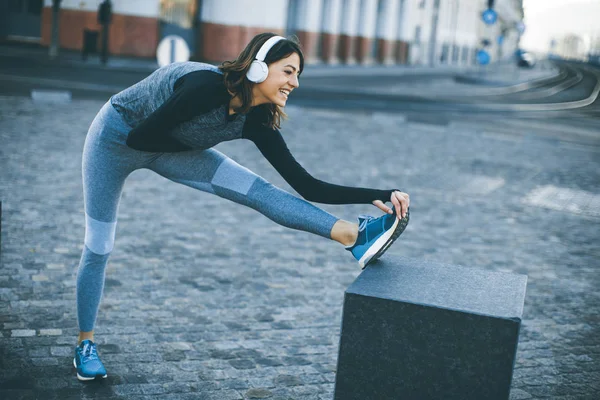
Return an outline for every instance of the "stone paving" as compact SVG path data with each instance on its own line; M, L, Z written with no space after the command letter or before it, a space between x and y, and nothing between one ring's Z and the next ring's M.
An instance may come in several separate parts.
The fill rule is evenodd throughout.
M122 399L332 399L344 289L361 273L356 263L340 245L303 232L284 229L252 210L169 181L147 170L135 171L127 181L120 207L116 246L108 265L105 291L96 330L99 351L110 375L105 381L85 384L76 381L71 358L76 339L75 278L83 241L84 225L80 164L85 132L102 102L77 100L68 105L34 103L26 98L0 97L0 199L3 205L0 280L0 399L64 399L97 398ZM485 128L464 118L445 126L406 122L401 115L292 108L283 132L293 153L308 170L323 180L385 188L399 187L411 194L411 225L389 253L491 270L528 274L529 281L511 395L511 399L597 399L600 388L600 244L596 203L600 197L600 140L597 131L590 131L585 145L569 139L568 126L564 126L564 140L546 133L562 129L542 121L533 127L526 121L512 129ZM222 151L279 186L289 188L248 141L234 141L217 146ZM549 202L527 200L542 187L584 196L588 208L544 207ZM327 210L352 221L359 213L379 213L370 205L326 206Z

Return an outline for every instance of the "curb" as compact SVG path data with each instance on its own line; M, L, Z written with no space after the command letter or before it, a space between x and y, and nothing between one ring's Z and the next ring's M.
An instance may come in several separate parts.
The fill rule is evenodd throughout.
M152 72L159 67L155 60L142 58L136 59L129 59L117 57L109 57L107 65L101 64L99 55L89 55L87 60L83 60L80 52L62 49L56 59L50 59L48 55L48 49L41 47L27 47L8 44L0 42L0 50L3 58L19 58L25 61L32 61L42 65L69 66L87 69L108 70L126 72L141 72L145 73Z

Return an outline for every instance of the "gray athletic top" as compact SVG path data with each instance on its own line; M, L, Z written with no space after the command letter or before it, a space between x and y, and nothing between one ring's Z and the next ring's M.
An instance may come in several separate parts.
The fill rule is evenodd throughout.
M173 94L178 80L191 72L204 71L221 74L218 68L209 64L194 62L184 62L171 64L157 70L143 80L119 93L111 98L111 103L124 119L132 128L136 128L162 105L166 103ZM233 118L228 118L228 104L223 104L200 115L196 115L174 126L169 130L169 135L188 147L196 149L205 149L210 148L221 142L241 138L246 115L239 115Z
M153 152L173 152L209 148L221 142L243 138L253 141L264 156L296 191L307 200L321 203L336 204L370 203L375 200L389 201L392 190L381 190L343 186L326 183L311 176L293 157L279 131L268 127L269 113L265 107L256 106L246 115L228 115L231 96L226 89L221 71L213 65L195 62L174 63L157 70L143 80L110 98L112 105L132 129L128 135L127 145L137 150Z

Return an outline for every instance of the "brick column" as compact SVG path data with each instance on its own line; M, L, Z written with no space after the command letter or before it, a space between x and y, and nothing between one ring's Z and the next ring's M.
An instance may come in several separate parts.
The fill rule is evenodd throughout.
M378 5L377 0L361 0L360 9L360 17L356 49L356 57L357 61L363 64L369 64L374 61L371 53L372 43L375 37L377 17L377 9Z
M395 51L395 57L397 62L401 64L407 64L409 59L409 55L410 45L408 42L401 40L397 40L395 46L396 46Z
M324 0L323 9L323 21L321 37L321 57L326 63L335 64L339 62L337 55L337 47L339 43L339 37L341 21L342 4L342 0Z
M397 30L397 21L399 4L399 0L380 0L380 6L378 10L377 21L377 61L383 64L392 64L395 62L394 57L394 49Z
M273 32L282 36L285 32L287 2L276 0L256 0L252 2L252 7L242 7L237 0L203 0L200 14L201 28L198 33L199 36L197 42L202 44L199 58L206 61L217 62L235 59L241 51L256 34L264 32Z
M405 64L409 63L410 46L409 42L413 39L414 29L413 24L411 24L408 18L409 16L409 5L406 3L411 0L399 0L396 13L396 39L394 47L394 57L397 63L401 64Z
M340 60L348 64L352 64L356 62L354 49L355 45L360 7L360 0L343 0L342 19L341 34L339 38L338 55Z
M296 21L295 25L296 29L296 34L301 43L305 58L305 62L308 64L316 62L318 58L317 52L319 36L322 4L322 0L301 0L298 8L299 12L296 16Z

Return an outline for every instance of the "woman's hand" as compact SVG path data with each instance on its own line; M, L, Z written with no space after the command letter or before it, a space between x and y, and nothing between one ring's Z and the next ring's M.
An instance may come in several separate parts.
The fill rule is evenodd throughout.
M410 202L409 195L406 193L398 191L394 191L391 195L390 200L394 207L398 218L404 218L408 210ZM392 214L392 209L380 200L374 200L373 204L384 212Z

